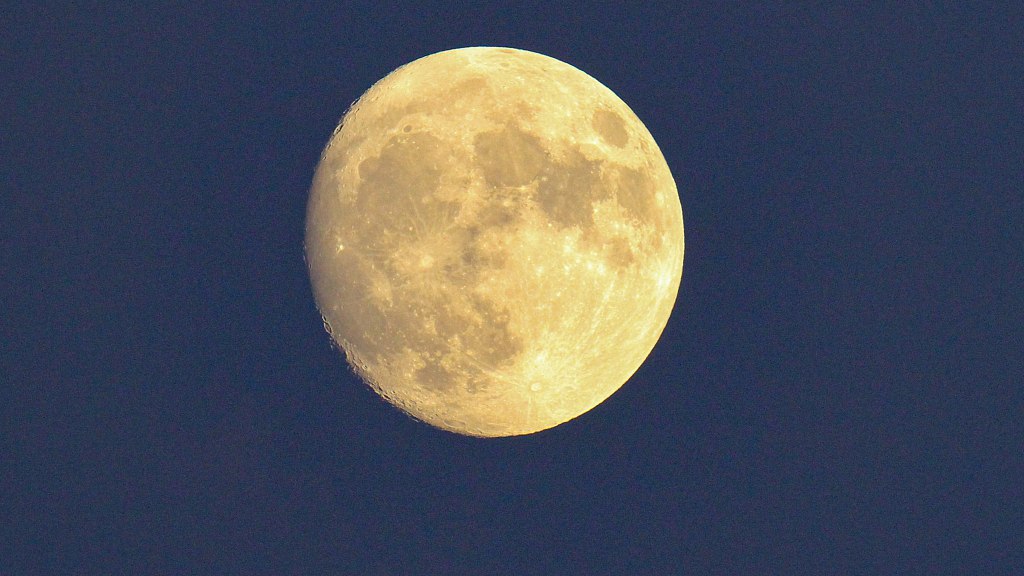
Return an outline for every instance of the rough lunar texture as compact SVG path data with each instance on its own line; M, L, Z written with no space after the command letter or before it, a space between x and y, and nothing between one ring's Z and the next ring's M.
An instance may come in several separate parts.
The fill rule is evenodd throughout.
M608 89L576 68L539 54L504 48L468 48L433 54L398 69L372 87L348 112L325 149L315 176L308 207L306 249L315 296L330 333L356 371L385 398L418 419L455 432L480 436L506 436L540 431L580 415L606 399L634 373L656 343L668 319L680 283L684 246L681 208L671 173L650 134L629 108Z

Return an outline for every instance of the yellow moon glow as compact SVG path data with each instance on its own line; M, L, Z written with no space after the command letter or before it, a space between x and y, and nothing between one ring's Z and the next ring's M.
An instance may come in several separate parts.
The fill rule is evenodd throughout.
M531 433L556 426L590 410L614 393L642 364L665 328L680 284L684 249L683 220L678 194L664 157L642 122L613 92L577 68L540 54L508 48L477 47L438 52L399 68L370 88L350 109L326 146L316 171L308 205L305 249L315 298L330 334L356 372L384 398L416 418L443 429L474 436L507 436Z

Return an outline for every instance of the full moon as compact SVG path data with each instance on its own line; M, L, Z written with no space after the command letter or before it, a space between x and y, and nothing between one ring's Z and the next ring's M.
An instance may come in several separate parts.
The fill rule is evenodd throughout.
M664 157L643 123L611 90L573 66L537 53L507 48L477 47L439 52L400 67L371 87L348 111L325 147L313 179L307 211L305 249L315 299L327 330L356 373L388 401L418 420L455 433L487 437L521 435L554 427L587 412L619 389L648 357L666 325L680 285L684 250L682 211L676 187Z

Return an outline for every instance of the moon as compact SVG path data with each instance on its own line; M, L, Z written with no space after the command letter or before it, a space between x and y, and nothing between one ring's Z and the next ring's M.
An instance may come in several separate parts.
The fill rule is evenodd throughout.
M420 421L459 434L487 437L529 434L567 422L606 400L634 374L654 347L668 321L680 285L684 251L683 217L676 186L662 153L641 120L611 90L575 67L544 55L512 48L474 47L438 52L402 66L371 87L347 112L327 144L315 172L307 209L305 249L314 296L327 330L356 373L386 400Z

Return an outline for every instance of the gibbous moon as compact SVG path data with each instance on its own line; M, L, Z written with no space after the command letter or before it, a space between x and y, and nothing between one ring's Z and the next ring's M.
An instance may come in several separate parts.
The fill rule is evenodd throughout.
M325 148L315 174L308 205L305 249L315 298L329 332L354 369L380 395L415 418L455 433L489 437L527 434L553 427L587 412L622 387L648 356L666 325L680 285L684 250L683 220L678 194L665 159L644 124L613 92L582 71L550 57L516 49L481 47L451 50L424 57L395 70L373 86L350 108Z

